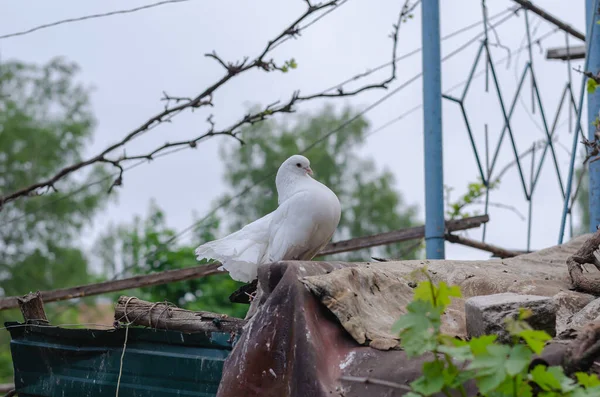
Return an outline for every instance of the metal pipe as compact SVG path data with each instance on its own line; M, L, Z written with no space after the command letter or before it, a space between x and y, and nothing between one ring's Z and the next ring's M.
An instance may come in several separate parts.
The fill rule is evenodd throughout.
M527 0L513 0L524 8L533 12L541 17L547 21L553 24L562 30L585 42L585 38L584 34L578 31L569 25L563 22L557 18L538 7L531 2Z
M581 121L583 104L586 84L586 76L582 76L581 81L581 85L575 132L573 138L569 170L561 220L561 225L559 231L559 235L558 244L562 244L563 242L567 214L570 212L570 207L569 203L571 196L572 182L574 171L574 167L579 133L582 131ZM590 19L586 18L588 33L588 37L593 38L595 33L594 30L596 23L592 19L593 13ZM585 60L584 70L588 70L590 62L590 51L592 43L592 39L586 42L586 53L588 56ZM587 10L597 10L600 0L586 0ZM590 188L590 195L591 193L591 186ZM590 215L590 222L592 218Z
M589 203L590 223L589 228L590 232L595 232L598 225L600 225L600 162L591 162L589 165ZM591 31L589 38L589 48L587 52L588 61L586 71L590 71L595 75L600 72L600 30L598 26ZM588 121L587 125L588 133L588 139L593 142L596 140L596 127L593 125L597 117L600 117L600 90L596 89L595 93L588 93L587 104L587 109ZM596 25L600 14L596 0L586 0L586 18L587 24Z
M424 155L425 187L425 226L426 258L431 259L445 259L445 248L443 176L442 106L441 80L440 29L439 0L422 0L422 49L424 116Z

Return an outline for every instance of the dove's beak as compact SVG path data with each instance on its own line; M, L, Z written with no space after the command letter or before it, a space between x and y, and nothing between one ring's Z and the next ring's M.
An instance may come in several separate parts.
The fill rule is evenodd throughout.
M313 172L311 168L310 167L306 167L305 169L309 175L313 175Z

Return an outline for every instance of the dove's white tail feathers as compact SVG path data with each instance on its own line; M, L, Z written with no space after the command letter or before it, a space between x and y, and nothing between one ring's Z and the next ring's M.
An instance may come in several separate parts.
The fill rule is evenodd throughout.
M243 282L250 282L256 279L258 265L262 263L268 246L268 225L270 221L270 214L249 224L240 230L223 238L206 243L198 247L195 251L198 260L205 259L212 259L220 261L223 268L228 271L232 279Z

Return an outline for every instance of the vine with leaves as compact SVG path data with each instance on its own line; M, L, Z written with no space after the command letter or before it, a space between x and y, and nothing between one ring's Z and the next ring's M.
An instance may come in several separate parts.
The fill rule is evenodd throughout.
M472 338L467 341L443 334L441 330L441 317L453 298L462 297L458 286L449 286L442 281L436 286L424 268L419 270L426 276L427 281L420 282L415 289L413 300L407 307L407 312L395 324L393 330L400 335L402 347L409 358L433 353L433 359L424 363L422 369L422 376L411 383L405 397L421 397L442 393L447 396L457 395L466 396L466 383L474 381L478 389L478 395L485 397L591 397L600 395L600 381L596 375L583 372L576 372L569 377L561 366L532 365L532 359L541 353L545 345L552 337L545 332L533 329L526 321L531 314L529 310L521 310L516 318L506 318L506 328L512 337L511 344L498 343L496 334Z

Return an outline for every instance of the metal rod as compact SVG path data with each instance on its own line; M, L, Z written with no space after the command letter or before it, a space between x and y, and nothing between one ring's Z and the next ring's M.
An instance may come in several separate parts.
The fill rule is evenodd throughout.
M486 190L484 211L485 215L490 215L488 214L489 208L490 184L491 175L490 174L490 164L489 141L489 136L488 125L486 122L485 127L485 143L486 165ZM484 223L483 227L482 236L482 242L485 242L487 229L487 223Z
M527 188L522 168L519 159L519 155L513 133L512 128L510 124L510 118L507 113L503 98L500 89L499 83L491 57L489 53L489 48L486 48L487 53L490 60L489 64L492 76L493 81L496 88L496 91L504 120L505 126L508 130L509 137L515 158L517 161L517 166L523 189L526 198L529 199L531 195ZM529 70L531 65L527 64L525 71L529 68Z
M565 198L565 192L560 171L560 167L556 155L551 133L548 128L547 122L542 105L541 98L534 71L531 68L531 77L533 84L534 92L537 99L543 124L544 131L547 138L547 143L542 153L538 170L533 181L530 190L530 194L533 194L533 191L537 185L538 180L540 175L547 149L549 147L551 151L551 155L554 163L561 193Z
M440 30L439 0L422 0L422 41L423 45L422 56L423 69L424 127L425 198L425 212L426 222L425 226L426 258L431 259L445 259L443 169L442 106L441 79Z
M568 83L568 88L572 87L572 72L570 54L571 56L571 50L569 42L569 36L566 32L565 35L565 41L567 53L567 61ZM572 131L572 121L573 117L572 110L571 106L568 106L569 127L568 128L569 133L573 132Z
M531 245L532 223L532 213L533 205L532 194L528 200L528 216L527 239L527 251L530 251ZM535 156L535 142L532 147L531 169L530 174L530 192L533 193L534 185Z
M525 10L525 22L527 39L528 45L529 63L531 66L532 72L533 70L533 62L531 37L530 30L528 14L527 10ZM531 97L532 111L532 115L535 111L534 83L533 72L531 76Z
M482 0L482 8L484 28L484 32L485 36L484 40L484 44L486 47L486 54L485 52L486 57L485 70L486 74L485 79L485 92L487 93L489 90L489 52L487 48L488 40L488 32L487 11L487 7L485 1L486 0Z
M592 28L590 35L588 36L589 40L586 63L588 64L585 70L596 74L600 72L600 29L596 26L600 13L598 9L598 0L586 0L586 22L597 28ZM600 224L600 162L590 162L589 167L589 208L590 220L589 231L593 233ZM593 142L596 140L595 132L596 129L593 124L597 117L600 117L600 90L596 89L594 93L588 93L587 104L587 112L588 120L587 124L588 134L588 139Z
M485 47L485 43L483 41L479 47L479 48L471 69L466 83L464 87L463 92L461 97L461 101L464 101L469 88L471 83L473 79L481 56Z
M571 192L574 169L579 132L582 130L581 121L583 103L585 91L586 77L584 74L581 78L581 85L578 110L577 114L576 129L573 138L570 163L562 215L561 218L561 225L559 231L559 235L558 244L562 244L564 236L564 232L566 224L566 218L570 208L569 203ZM588 37L594 37L594 29L596 24L593 20L592 14L590 17L586 19L588 28ZM588 70L591 56L590 51L592 40L586 42L586 54L588 54L585 60L584 70ZM586 3L587 9L592 11L589 14L598 8L599 0L587 0ZM590 213L590 223L593 217ZM591 186L590 187L590 196L592 191ZM600 53L596 55L600 58Z
M584 34L578 31L569 25L563 22L557 18L538 7L531 2L527 0L513 0L524 8L533 12L541 17L547 21L553 24L562 30L585 42L585 38ZM588 4L590 0L587 0Z
M476 144L473 135L468 118L464 105L461 101L459 104L464 121L466 126L473 152L474 152L475 158L478 168L482 182L487 188L488 185L488 181L484 173L483 169Z
M528 71L529 65L527 65L524 69L518 84L516 91L514 95L513 101L510 107L508 117L508 121L510 122L518 101L518 97L524 84L525 79ZM490 178L495 167L497 163L499 153L505 135L508 128L508 124L505 120L502 130L491 161L489 175L490 173ZM516 159L519 170L521 170L518 156ZM520 171L521 175L523 173Z

